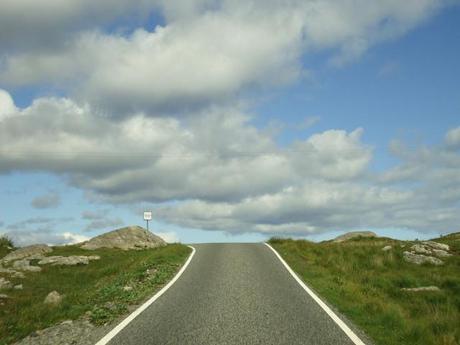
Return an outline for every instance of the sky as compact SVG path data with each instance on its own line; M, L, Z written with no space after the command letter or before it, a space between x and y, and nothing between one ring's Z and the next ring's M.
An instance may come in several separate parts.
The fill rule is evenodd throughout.
M17 245L76 243L110 230L129 225L144 225L142 211L153 211L149 229L171 242L260 242L274 236L326 240L348 231L367 230L398 239L423 239L460 231L460 1L445 0L291 0L282 2L269 0L99 0L1 0L0 5L0 233L13 239Z

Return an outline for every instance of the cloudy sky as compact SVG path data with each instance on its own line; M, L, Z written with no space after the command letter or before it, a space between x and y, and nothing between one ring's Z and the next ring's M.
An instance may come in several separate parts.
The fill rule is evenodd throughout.
M262 0L1 0L0 13L0 232L13 238L17 244L76 242L122 225L143 224L142 210L153 210L152 229L170 241L196 242L219 241L261 241L273 236L288 236L322 240L350 230L368 230L403 239L428 238L460 230L460 1L444 0Z

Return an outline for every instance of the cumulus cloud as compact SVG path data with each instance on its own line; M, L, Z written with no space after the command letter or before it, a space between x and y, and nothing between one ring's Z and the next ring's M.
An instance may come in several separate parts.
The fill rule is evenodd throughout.
M337 129L316 134L285 149L278 148L273 138L250 125L249 118L237 109L220 109L198 114L185 125L173 118L150 118L138 115L119 122L98 116L87 106L81 107L67 99L39 99L31 106L0 122L0 158L3 162L1 169L5 172L15 170L44 170L66 175L72 184L95 193L107 200L115 202L146 201L154 202L197 198L210 201L236 200L269 192L273 192L309 177L321 176L325 179L337 180L355 178L364 172L371 157L371 149L360 142L361 128L349 133ZM40 205L49 200L44 200L38 200Z
M142 0L101 0L97 1L85 0L68 0L64 1L48 0L35 1L31 0L2 0L0 4L0 45L6 50L15 51L52 49L63 45L71 37L72 33L112 23L115 20L122 18L133 20L138 24L144 21L151 9L157 6L156 1Z
M48 194L42 195L37 197L32 200L31 204L34 208L41 209L51 208L55 208L59 206L61 201L59 194L55 193L50 193Z
M89 239L89 238L80 234L69 232L64 232L60 233L49 230L34 230L30 231L9 231L2 234L12 239L15 245L20 247L40 243L51 245L56 245L73 244L85 241Z
M178 236L177 233L173 232L155 232L155 236L156 235L160 237L165 241L168 243L176 243L180 241Z
M124 35L80 28L70 36L66 36L58 47L7 54L0 65L0 80L9 85L29 85L35 83L57 84L79 99L91 102L107 110L109 114L122 114L149 109L149 115L158 115L158 110L187 110L206 105L226 102L250 89L259 89L291 82L306 74L301 62L302 55L324 50L333 52L330 58L332 64L341 65L360 56L376 43L402 35L436 12L448 2L437 0L414 0L402 2L390 0L376 2L323 0L319 1L291 1L287 4L276 1L199 1L188 1L186 6L182 1L135 1L133 8L145 6L150 10L155 9L165 16L167 22L152 29L139 28L130 34ZM42 6L56 7L56 11L27 11L28 15L39 17L34 22L42 28L47 22L55 32L56 25L62 25L70 14L82 19L89 13L123 13L130 2L125 0L95 2L83 1L63 5L50 0ZM6 28L2 32L10 32L15 27L11 22L18 14L22 6L1 2L0 12L4 6L8 20L0 21ZM56 13L56 19L48 20L44 13ZM31 30L37 29L31 24Z
M452 148L456 149L460 148L460 127L456 127L458 128L454 128L448 131L445 137L445 139L446 145L450 148Z
M442 145L409 150L402 144L392 144L393 153L401 160L399 165L374 177L367 168L373 157L373 148L362 142L362 128L349 131L332 128L280 148L272 134L260 130L251 124L251 117L243 106L245 95L297 81L309 72L302 59L307 54L324 53L329 64L342 66L355 60L376 44L402 35L432 16L451 1L431 0L386 1L295 0L283 3L274 0L224 1L206 0L144 0L58 1L4 0L0 4L0 86L16 88L27 87L50 88L68 97L38 97L26 108L18 109L8 91L0 90L0 174L21 171L46 171L60 175L70 184L86 191L92 197L110 203L162 202L175 201L167 206L157 205L158 216L165 221L189 227L223 230L231 233L247 231L271 234L289 233L301 234L356 227L405 227L422 231L456 229L459 197L459 129L450 129ZM34 230L15 235L21 241L72 241L72 234L51 234L48 223L46 231ZM81 215L90 229L112 226L121 220L87 211ZM34 199L35 206L46 207L59 204L59 196L51 194ZM156 27L142 27L141 23L153 11L162 17ZM111 30L105 25L116 22L119 29L125 22L129 30Z

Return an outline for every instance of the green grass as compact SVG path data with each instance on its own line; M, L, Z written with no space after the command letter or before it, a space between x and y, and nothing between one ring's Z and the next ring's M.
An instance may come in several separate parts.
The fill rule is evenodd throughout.
M6 292L11 298L6 301L5 305L0 307L0 345L9 344L28 335L33 331L45 328L64 320L79 318L88 312L92 322L96 324L103 324L108 322L127 311L128 305L140 303L159 289L172 278L189 255L191 248L180 244L172 244L165 247L155 249L135 251L125 251L114 249L103 249L91 251L85 250L75 246L55 247L53 252L48 255L100 255L101 259L97 261L91 261L88 266L64 267L44 265L41 273L26 273L26 279L12 279L4 276L16 284L23 284L24 290L11 290ZM64 296L62 303L58 306L52 307L43 304L46 295L54 289ZM146 269L155 269L156 273L152 276L146 273ZM122 291L125 285L133 286L133 291Z
M403 344L408 345L456 345L460 344L460 241L457 235L444 237L436 241L450 244L454 257L444 258L445 266L416 265L404 262L401 254L413 243L384 239L362 239L340 243L325 242L315 243L302 240L295 241L290 239L271 239L269 242L302 278L311 287L328 302L354 322L379 345ZM400 288L427 286L434 285L441 288L441 292L402 292ZM386 245L393 245L393 250L384 253L381 248Z
M14 244L12 240L9 238L5 236L0 236L0 258L4 257L6 255L14 248Z

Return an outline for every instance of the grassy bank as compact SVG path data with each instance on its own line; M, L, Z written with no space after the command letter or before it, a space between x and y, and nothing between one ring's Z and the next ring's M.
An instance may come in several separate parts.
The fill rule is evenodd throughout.
M0 309L0 345L9 344L26 336L36 330L45 328L64 320L76 319L85 315L95 324L103 324L126 312L129 305L140 303L159 289L174 276L180 267L186 260L191 251L189 247L179 244L173 244L162 248L136 251L125 251L114 249L103 249L88 251L74 246L56 247L50 255L98 255L102 258L97 261L91 261L88 266L62 267L44 265L41 273L27 273L25 279L14 279L4 276L16 284L23 284L23 290L13 290L5 291L10 297ZM62 303L55 307L46 306L43 302L48 293L55 290L64 296ZM124 286L132 287L132 291L123 291Z
M445 266L417 265L404 262L402 254L413 243L396 241L389 239L361 239L340 243L325 242L321 243L314 243L302 240L296 241L288 239L271 239L270 243L302 278L311 287L323 298L367 333L379 345L405 344L444 345L460 345L460 237L451 236L436 240L450 245L454 257L444 258ZM432 285L438 286L442 291L436 292L405 292L400 289ZM393 249L387 252L381 250L384 245L392 245Z

